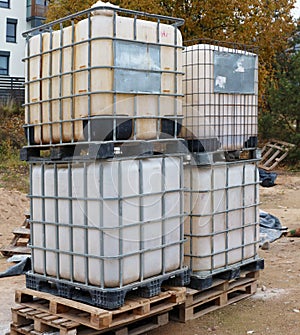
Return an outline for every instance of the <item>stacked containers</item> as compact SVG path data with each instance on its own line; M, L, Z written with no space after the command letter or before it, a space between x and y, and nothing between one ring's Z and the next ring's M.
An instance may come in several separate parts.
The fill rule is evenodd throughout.
M185 247L185 263L192 270L191 286L199 290L211 282L211 278L247 264L260 264L257 253L259 238L259 216L258 212L259 198L259 180L256 160L251 158L226 161L229 151L239 152L248 149L253 157L257 143L258 65L257 56L242 46L238 48L234 45L228 46L219 42L207 41L187 46L184 51L184 90L185 96L183 106L184 119L181 134L187 141L194 158L191 163L184 166L185 204L185 212L189 214L185 220L185 236L187 240Z
M138 288L141 295L151 296L159 293L163 281L168 280L173 284L184 285L189 281L188 269L183 265L183 158L181 153L146 154L141 150L138 157L130 157L114 154L114 158L94 160L85 152L86 145L99 144L109 141L122 152L122 143L133 144L152 139L161 144L167 136L169 141L179 143L177 136L180 129L181 99L181 36L177 27L183 21L175 19L120 9L114 6L98 3L93 8L26 33L28 45L27 51L26 116L25 125L30 172L32 272L27 274L26 283L27 287L90 303L105 308L116 308L122 305L127 291ZM56 148L61 149L74 144L78 147L79 156L67 157L54 161L50 158L30 157L31 149L39 150ZM170 20L174 25L162 23Z

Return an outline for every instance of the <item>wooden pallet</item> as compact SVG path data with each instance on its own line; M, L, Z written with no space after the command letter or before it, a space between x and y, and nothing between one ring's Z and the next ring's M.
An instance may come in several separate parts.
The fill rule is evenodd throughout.
M263 169L267 171L269 171L273 169L287 156L289 151L295 147L295 145L290 143L285 142L276 140L272 140L266 144L263 148L261 154L261 160L259 166Z
M214 280L213 284L210 288L201 291L189 288L187 289L186 296L186 301L182 305L175 307L171 314L173 320L183 322L197 318L203 315L253 295L257 289L257 279L259 275L259 271L246 271L241 273L241 277L237 278L238 279L226 280L218 279Z
M30 254L31 252L30 248L27 247L28 244L30 239L30 224L29 220L30 216L29 214L25 214L25 218L24 221L21 226L13 230L14 237L9 245L5 247L0 249L0 251L3 255L4 256L11 256L15 254Z
M96 335L100 334L119 335L135 335L144 334L149 331L157 328L161 326L166 325L169 321L169 312L164 313L148 317L147 317L132 324L129 324L122 327L114 330L104 331L100 331L94 330L90 328L85 328L81 326L74 328L68 328L72 327L71 323L68 321L60 319L52 320L57 322L55 328L45 328L47 327L43 326L42 330L35 330L41 326L37 324L32 324L24 326L17 326L12 323L11 328L10 335L44 335L45 333L50 334L49 331L54 335L54 334L65 335ZM52 333L53 329L56 332ZM44 318L48 318L45 315ZM59 331L57 327L60 327ZM62 327L66 327L65 329Z
M182 287L168 288L159 295L151 298L141 298L129 295L125 302L124 306L116 310L110 311L88 305L63 298L54 296L50 294L26 289L16 291L15 300L20 306L12 308L12 316L11 335L26 334L36 334L31 331L43 332L48 331L57 331L59 335L86 334L101 334L113 330L119 335L125 335L129 331L134 332L128 325L134 323L134 331L137 331L138 321L145 319L149 319L145 324L149 327L160 325L166 319L162 318L151 319L154 316L165 314L170 311L173 307L184 302L186 297L186 288ZM147 327L143 325L142 330Z

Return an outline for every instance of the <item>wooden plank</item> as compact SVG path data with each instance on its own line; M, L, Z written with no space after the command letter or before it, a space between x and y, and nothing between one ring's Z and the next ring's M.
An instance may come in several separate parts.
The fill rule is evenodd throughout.
M30 229L24 227L21 227L17 228L13 230L13 234L20 235L22 235L24 237L30 237Z

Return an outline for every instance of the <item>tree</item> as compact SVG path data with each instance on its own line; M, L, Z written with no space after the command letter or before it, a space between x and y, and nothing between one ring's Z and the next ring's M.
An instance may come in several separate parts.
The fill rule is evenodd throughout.
M181 28L182 34L185 41L193 39L208 38L223 41L235 42L254 45L258 47L260 65L259 69L260 97L259 101L262 111L266 109L264 96L269 82L273 80L274 74L274 65L276 56L284 51L287 47L287 41L295 27L291 14L291 10L294 6L295 0L246 0L242 1L238 0L159 0L114 0L111 2L124 8L132 9L152 13L177 17L185 19L185 23ZM47 16L48 21L53 20L90 7L97 0L50 0L49 8Z
M300 153L300 93L300 53L298 49L300 40L299 29L299 25L292 39L289 39L290 43L290 47L282 53L277 56L274 79L268 86L267 91L267 95L268 111L263 114L260 119L260 132L262 137L267 139L268 138L273 137L296 144L296 148L290 157L293 163L299 163Z

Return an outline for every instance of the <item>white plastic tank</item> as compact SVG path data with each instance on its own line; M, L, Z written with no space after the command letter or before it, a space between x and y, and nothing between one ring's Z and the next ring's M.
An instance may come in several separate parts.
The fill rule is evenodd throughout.
M40 164L32 165L32 192L33 270L39 274L102 287L117 287L176 270L183 264L183 257L181 253L183 241L181 222L182 213L180 175L182 168L181 158L175 157L160 157L131 160L127 159L89 163L67 164Z
M181 136L187 139L196 139L218 138L223 150L238 150L245 147L245 142L257 137L258 91L258 58L256 54L243 50L229 48L217 45L203 44L197 44L185 48L183 54L183 68L185 73L184 80L183 89L185 96L183 104L183 112L184 116Z
M203 276L221 271L255 258L257 255L259 235L259 216L258 212L259 198L259 181L258 170L255 164L239 161L232 163L217 163L207 166L185 165L184 170L184 183L186 190L184 200L186 213L190 213L185 220L184 229L187 240L185 244L185 264L189 266L193 273Z
M182 37L178 28L170 24L127 17L108 9L98 9L91 12L90 17L77 22L74 26L55 31L43 33L42 60L41 68L43 81L40 88L41 92L43 123L49 123L43 127L42 143L52 143L76 141L84 139L82 118L97 116L104 116L114 118L127 116L134 119L132 137L136 139L147 139L156 138L162 130L157 118L164 117L173 119L182 116ZM100 1L94 5L117 8L111 4ZM35 144L40 141L40 134L35 130ZM30 47L34 49L37 41L32 37ZM67 123L63 121L71 120L75 123L74 129ZM35 113L33 106L28 106L29 114ZM38 119L38 114L30 119Z

